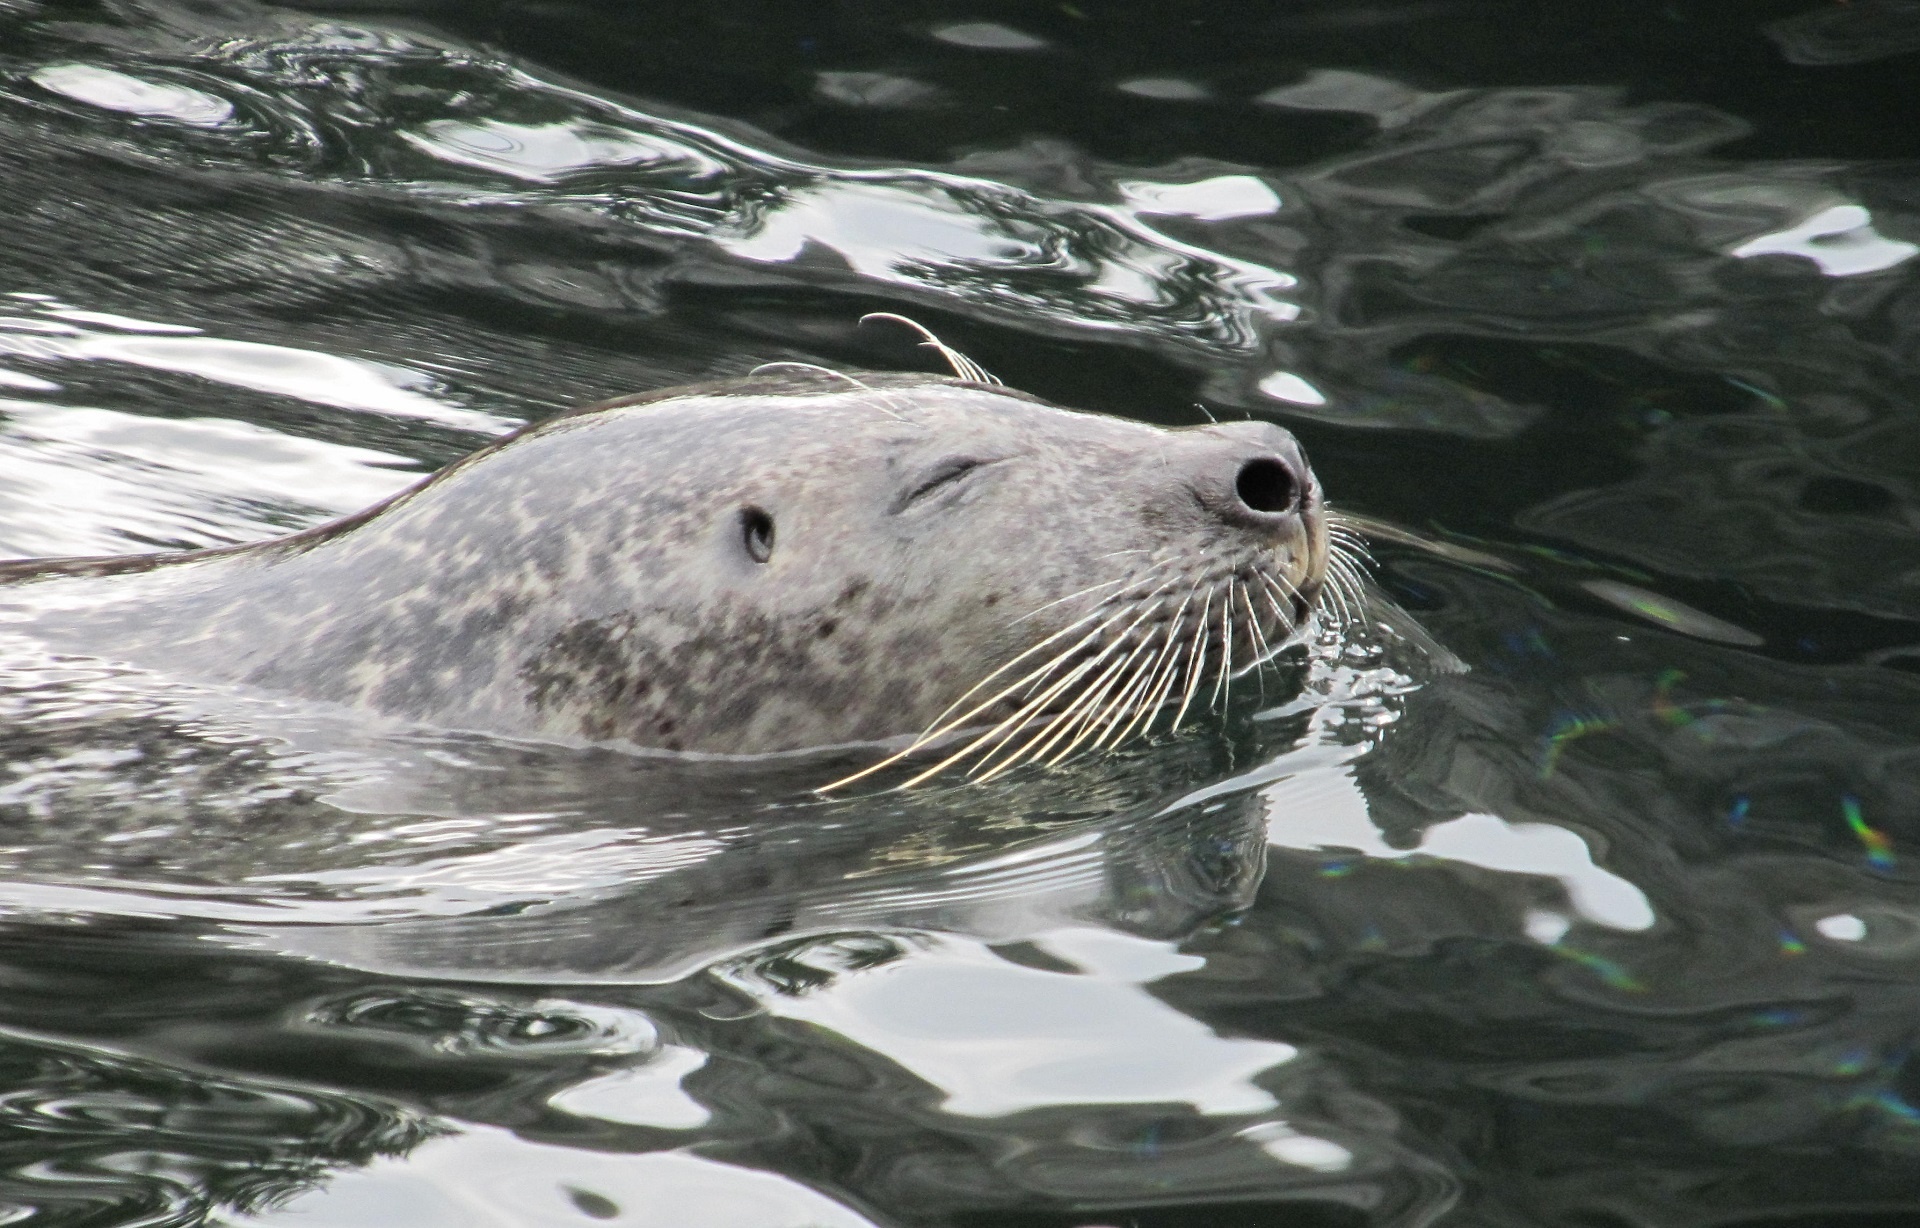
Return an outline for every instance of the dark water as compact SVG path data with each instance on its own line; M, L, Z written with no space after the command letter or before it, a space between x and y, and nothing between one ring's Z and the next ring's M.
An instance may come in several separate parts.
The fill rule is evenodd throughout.
M353 510L514 425L577 402L795 359L841 366L924 366L905 338L853 325L868 310L910 312L1019 388L1164 423L1262 415L1297 431L1338 505L1385 522L1377 578L1466 668L1377 633L1325 641L1216 727L1099 762L967 789L818 803L816 769L654 761L386 726L64 658L0 631L0 1224L1096 1226L1895 1226L1920 1219L1920 127L1920 5L1907 0L1541 5L1483 0L1136 5L287 3L0 0L0 556L125 551L245 541Z

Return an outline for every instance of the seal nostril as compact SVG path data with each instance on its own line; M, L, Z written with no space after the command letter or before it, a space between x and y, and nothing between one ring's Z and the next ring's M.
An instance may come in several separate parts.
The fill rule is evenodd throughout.
M1270 514L1286 513L1294 509L1298 500L1298 485L1291 471L1282 462L1269 458L1257 458L1243 465L1236 480L1235 491L1241 501L1254 511Z

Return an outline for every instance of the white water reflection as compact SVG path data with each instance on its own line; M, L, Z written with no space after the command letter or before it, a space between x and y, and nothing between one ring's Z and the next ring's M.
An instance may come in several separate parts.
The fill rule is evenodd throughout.
M82 64L71 63L45 66L31 73L29 79L44 89L89 105L151 119L169 120L195 127L218 127L233 116L233 107L224 99L175 83L150 81L108 69Z
M1848 204L1829 207L1793 227L1754 238L1732 249L1730 255L1742 258L1772 254L1796 255L1812 261L1828 276L1843 277L1881 271L1901 264L1920 252L1920 245L1883 236L1873 228L1871 214L1863 206Z
M112 313L78 310L36 296L8 295L35 313L0 317L0 353L38 362L91 361L114 362L190 376L317 405L429 421L457 429L497 435L518 425L518 421L451 404L430 394L436 383L425 373L390 364L288 346L208 337L197 328L128 318Z
M290 435L250 423L218 418L157 418L109 410L0 398L0 558L106 554L155 549L157 545L210 546L273 536L370 505L418 480L422 472L406 457Z
M1117 185L1124 199L1139 213L1148 215L1181 216L1203 221L1219 221L1267 215L1277 212L1282 207L1282 200L1276 191L1262 179L1249 175L1225 175L1184 183L1162 183L1146 181L1128 181Z
M957 46L980 50L1027 52L1042 49L1048 45L1044 39L1000 23L985 21L975 21L949 24L934 28L931 32L936 39Z
M930 105L942 99L943 93L935 87L914 79L880 72L846 71L823 71L816 75L814 92L817 97L842 105L878 109L904 109Z
M602 123L568 121L533 125L486 119L476 121L438 120L399 134L406 142L440 160L507 175L533 183L550 184L569 174L589 169L667 163L695 172L717 172L724 169L719 162L701 158L683 143Z
M62 386L57 383L22 373L0 368L0 387L29 392L55 392L60 390Z
M493 415L451 406L415 389L431 382L425 375L394 366L286 346L208 338L93 336L73 342L67 349L69 356L83 359L117 361L170 372L192 375L242 388L289 397L325 406L427 420L465 430L501 432L515 424Z
M1313 69L1296 83L1271 89L1257 96L1253 101L1268 106L1309 111L1354 113L1370 115L1385 129L1405 123L1444 101L1462 96L1465 91L1425 92L1388 78L1342 69Z
M1260 1113L1276 1108L1276 1099L1252 1079L1298 1055L1293 1045L1224 1037L1146 992L1134 977L1189 967L1171 945L1114 933L1089 942L1081 931L1070 931L1059 937L1060 951L1089 974L1044 970L1010 962L982 944L954 937L926 938L927 951L881 967L840 973L831 984L801 996L777 995L736 976L774 1014L824 1027L891 1060L944 1093L943 1111L961 1116L994 1117L1055 1105L1187 1104L1203 1114ZM1052 952L1047 937L1035 943Z
M1121 81L1114 86L1118 91L1138 97L1162 101L1202 101L1211 97L1213 93L1203 84L1182 78L1168 77L1140 77Z
M871 1220L790 1178L727 1164L682 1151L626 1154L532 1142L495 1127L468 1127L458 1134L428 1140L403 1156L381 1158L257 1214L220 1218L218 1224L251 1228L568 1228L600 1220L644 1228L871 1228Z
M1815 927L1821 935L1833 941L1850 942L1859 942L1865 938L1868 932L1866 924L1859 916L1849 913L1839 913L1820 918L1815 922Z
M1764 637L1737 625L1710 615L1674 598L1616 580L1602 579L1581 582L1581 587L1617 608L1643 618L1656 625L1698 638L1745 647L1756 647L1765 643Z
M818 244L839 254L856 272L875 279L916 284L925 280L925 265L951 266L965 262L1003 265L1041 262L1045 252L1035 239L1004 230L989 230L983 219L948 196L889 185L854 181L813 186L793 193L784 203L742 230L717 232L713 238L723 249L740 258L769 263L796 260L809 245Z
M709 1057L705 1052L679 1045L664 1045L643 1064L601 1075L567 1087L549 1099L549 1107L574 1116L620 1124L646 1126L662 1129L696 1129L709 1123L711 1111L687 1094L682 1085L687 1076L705 1067Z
M1262 378L1258 384L1259 391L1272 398L1293 404L1309 406L1323 406L1329 401L1325 394L1302 377L1291 372L1277 371Z
M1263 795L1269 813L1269 842L1281 848L1344 853L1389 860L1423 857L1466 864L1497 872L1547 876L1559 880L1574 910L1586 921L1620 931L1643 931L1654 925L1655 913L1644 892L1633 883L1596 865L1586 841L1574 831L1548 824L1509 823L1492 814L1474 813L1428 827L1416 848L1396 848L1386 843L1370 816L1367 802L1349 768L1303 772L1267 786Z

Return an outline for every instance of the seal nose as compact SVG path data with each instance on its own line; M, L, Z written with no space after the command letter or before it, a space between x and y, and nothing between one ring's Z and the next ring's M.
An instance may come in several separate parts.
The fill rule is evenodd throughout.
M1233 487L1235 496L1244 510L1259 515L1285 515L1299 508L1302 484L1290 466L1281 458L1274 456L1258 456L1242 462Z
M1216 424L1191 430L1182 449L1186 452L1185 483L1199 503L1218 519L1236 528L1271 538L1293 533L1302 514L1311 511L1316 495L1314 480L1300 448L1290 433L1270 423L1245 422Z

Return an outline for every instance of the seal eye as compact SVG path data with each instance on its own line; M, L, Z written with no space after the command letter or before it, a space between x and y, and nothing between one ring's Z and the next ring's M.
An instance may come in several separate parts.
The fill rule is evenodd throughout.
M758 507L746 507L740 514L743 545L750 557L757 563L766 563L770 558L775 543L775 526L772 516Z

